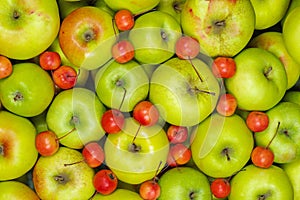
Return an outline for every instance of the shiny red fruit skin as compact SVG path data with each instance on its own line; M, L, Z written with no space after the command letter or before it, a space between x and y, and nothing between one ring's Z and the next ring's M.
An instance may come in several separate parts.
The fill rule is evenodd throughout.
M41 67L45 70L54 70L60 67L61 65L61 59L59 53L51 51L46 51L41 54L40 53L39 59L39 63Z
M87 144L83 147L82 154L84 158L86 163L92 168L94 168L99 166L103 163L105 156L103 148L96 142L91 142Z
M230 116L234 114L236 110L237 106L237 101L235 97L231 94L227 93L223 94L222 94L219 99L217 104L216 109L218 113L224 116Z
M13 71L13 67L10 59L4 56L0 55L0 79L5 78L11 75Z
M133 59L135 54L134 47L130 41L126 40L121 40L114 44L112 48L112 56L115 60L116 62L120 63L124 63L128 62Z
M40 155L45 156L50 156L54 154L58 151L59 147L59 141L55 133L49 130L45 131L44 131L37 134L35 140L35 144L36 148Z
M197 40L191 37L187 36L181 36L177 41L175 47L175 52L177 56L181 59L192 59L196 57L199 54L200 50L200 46Z
M145 200L155 200L160 196L160 192L161 190L160 185L155 181L153 180L149 180L144 182L140 185L139 192L140 196Z
M141 125L146 126L151 126L157 123L159 118L159 112L155 106L149 101L141 101L134 107L133 114L133 118L138 121Z
M253 150L251 154L251 159L253 164L258 167L263 168L268 168L272 166L274 159L274 155L272 151L270 149L259 146L256 146Z
M225 179L221 178L217 178L211 183L210 188L213 195L217 198L225 198L230 194L231 188L229 181L228 181Z
M169 166L174 166L183 165L187 163L191 159L192 155L191 150L183 144L181 143L177 143L179 144L172 145L170 148L170 149L167 161Z
M124 128L125 118L122 112L116 109L109 109L111 110L107 110L102 116L101 121L102 128L108 133L111 134L117 133L122 130L123 126Z
M69 66L63 66L65 65L61 66L55 70L53 71L52 76L54 82L59 88L64 89L70 89L74 87L76 83L77 78L77 74L76 70Z
M249 129L254 132L260 132L264 130L268 127L269 123L269 119L267 114L261 111L252 111L247 115L246 122L246 123Z
M229 57L217 57L213 62L212 67L212 71L215 76L215 77L220 78L229 78L231 77L235 74L236 70L236 64L233 58Z
M114 16L114 19L117 27L120 31L124 31L132 29L132 26L133 28L135 22L134 17L134 16L130 11L125 9L120 9L122 10L117 11Z
M116 190L118 184L118 180L114 173L111 170L107 169L100 169L95 175L93 179L93 184L97 192L101 193L102 195L106 195L110 194L114 191Z
M188 131L187 127L172 125L170 125L167 130L167 136L170 142L171 143L173 144L182 143L186 141L188 137Z

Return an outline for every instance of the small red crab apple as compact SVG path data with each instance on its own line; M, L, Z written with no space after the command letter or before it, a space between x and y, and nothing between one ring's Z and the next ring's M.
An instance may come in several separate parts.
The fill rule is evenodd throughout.
M134 47L130 41L125 39L123 40L117 41L112 47L112 57L119 63L125 63L133 59L134 57Z
M231 94L227 93L225 93L220 96L220 97L217 104L216 109L218 113L224 116L230 116L234 114L236 110L237 106L237 101L235 97Z
M173 167L181 165L183 165L189 162L192 156L191 150L188 147L181 143L177 143L179 144L172 145L170 148L169 154L168 155L167 162L169 166Z
M188 131L187 127L182 126L170 125L167 130L167 135L170 142L171 143L173 144L182 143L186 141L188 137Z
M13 67L11 62L10 59L4 56L0 55L0 79L5 78L11 75L12 71L13 71Z
M35 140L35 144L36 148L40 155L45 156L50 156L54 154L58 151L59 147L59 140L57 136L53 131L47 130L37 134Z
M126 9L123 9L119 10L115 13L114 18L117 28L121 31L131 30L134 25L135 21L134 16L132 12Z
M61 66L61 59L60 54L54 51L46 51L41 54L40 53L39 59L39 63L41 67L45 70L54 70Z
M192 59L196 57L199 54L200 50L200 46L197 40L189 36L182 36L177 40L175 48L175 52L178 57L182 59Z
M149 101L145 100L140 102L134 107L133 112L133 118L138 121L141 125L147 126L151 126L157 123L159 119L159 112L157 108Z
M222 56L214 59L212 66L212 71L215 76L215 77L220 78L229 78L233 76L235 74L236 70L236 64L234 59L230 57L222 57Z
M161 190L160 186L156 180L148 180L144 182L140 185L139 192L140 196L145 200L156 200L160 195L160 190Z
M217 178L213 180L210 186L211 191L213 195L217 198L226 198L230 194L231 188L230 183L227 179L223 178Z
M101 121L102 128L106 131L104 132L106 132L110 134L114 133L118 133L124 127L125 119L124 115L120 110L114 109L110 109L106 111L105 112L102 116Z
M247 115L246 122L246 123L249 129L254 132L260 132L264 130L268 127L269 123L269 119L268 115L264 112L260 111L252 111Z
M101 169L95 174L93 180L93 184L97 192L103 194L101 195L106 195L110 194L116 190L118 184L118 180L116 176L111 170L107 169Z
M70 89L74 87L76 83L77 77L77 73L75 69L69 66L68 66L62 65L64 66L61 66L55 70L53 71L52 76L54 82L59 88L64 89Z

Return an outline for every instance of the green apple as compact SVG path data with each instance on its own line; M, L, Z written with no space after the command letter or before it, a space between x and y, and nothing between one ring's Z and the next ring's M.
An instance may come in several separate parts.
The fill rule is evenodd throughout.
M154 64L159 64L167 60L173 56L175 51L175 45L177 40L182 34L180 25L175 18L168 14L164 12L160 11L154 11L143 14L135 20L135 25L129 33L129 38L134 46L135 50L135 59L141 63Z
M78 200L89 199L94 194L95 190L93 184L94 170L88 166L85 162L82 162L71 165L64 165L80 161L84 159L82 155L79 151L65 147L60 147L56 154L52 156L46 157L40 157L35 165L33 169L33 177L34 189L41 199L46 200L67 200L71 199L74 200Z
M187 0L181 14L181 24L184 33L197 39L201 45L199 47L211 57L222 56L227 56L231 57L234 56L242 50L247 44L251 38L254 32L255 22L255 14L251 2L246 0L234 1L218 1L196 0Z
M300 105L300 91L293 91L291 90L286 92L284 97L283 97L282 101L286 101L295 103L299 105Z
M88 89L84 88L72 88L74 89L65 90L59 93L54 99L47 112L46 121L48 125L49 130L52 130L59 137L64 137L58 141L62 144L70 148L81 149L83 145L91 141L96 141L100 139L104 136L104 131L100 123L102 115L105 111L105 107L100 101L94 92Z
M212 195L210 189L210 185L208 179L205 174L200 171L190 167L176 167L168 170L160 177L158 182L161 188L161 193L158 200L171 200L169 199L176 200L212 200Z
M285 68L287 76L287 89L289 89L293 87L299 78L300 72L300 64L299 64L291 57L287 51L283 40L282 33L278 32L271 31L267 31L260 34L251 40L248 46L251 47L257 47L262 48L269 51L275 55L277 57L278 57L283 64Z
M232 94L236 97L238 106L239 109L248 110L267 110L271 108L277 104L283 97L286 91L287 85L287 77L286 72L284 66L277 56L266 50L261 48L256 47L254 48L248 48L243 50L234 58L236 65L236 73L230 78L225 79L225 85L228 93Z
M59 38L57 37L53 42L48 49L49 51L53 51L58 53L60 56L61 60L61 64L64 65L69 66L73 68L77 71L78 76L76 80L76 87L82 86L83 87L84 87L88 80L89 76L89 70L82 68L78 67L73 64L68 60L63 52L59 43ZM63 1L65 0L61 0Z
M106 164L116 175L118 179L126 183L135 184L139 184L156 176L157 171L160 172L165 165L169 150L169 142L165 132L161 126L156 124L152 126L141 126L136 120L131 117L127 117L125 120L125 126L121 131L115 134L108 134L104 147Z
M0 181L11 180L20 177L29 171L34 165L38 157L38 153L35 147L35 142L36 130L34 126L28 119L3 110L4 111L0 111Z
M207 65L201 60L197 58L191 61L180 59L175 57L160 65L153 73L150 82L150 87L149 98L158 108L163 119L170 124L186 126L192 126L198 124L211 114L215 108L219 96L220 90L219 84ZM199 73L199 77L195 70Z
M48 110L46 110L44 111L40 114L29 118L31 122L32 122L36 129L37 134L38 133L48 130L48 126L46 121L46 117L47 113Z
M254 144L253 134L248 128L244 120L240 116L235 114L229 117L222 116L217 113L214 113L198 125L195 129L193 139L191 146L192 156L195 163L202 172L211 177L217 178L220 177L228 177L233 175L244 167L249 160Z
M263 0L265 1L257 0L250 0L251 3L254 9L255 15L255 29L260 30L266 29L271 27L278 23L284 16L289 6L290 2L290 0Z
M300 42L299 33L300 35L300 24L298 23L300 18L300 6L295 8L286 16L285 22L284 20L282 31L283 37L287 50L289 53L295 60L297 62L300 64L300 56L299 58L300 50L300 46L298 45Z
M0 100L5 108L10 111L21 116L27 117L31 117L37 115L41 113L48 107L52 100L54 96L54 84L50 75L39 66L33 63L21 62L23 63L13 64L13 73L9 77L0 80Z
M91 199L92 200L143 200L137 192L135 192L125 189L120 189L118 188L112 193L108 195L103 195L99 193L95 194Z
M293 189L290 181L286 173L279 167L274 165L269 168L265 169L257 167L253 165L249 165L235 175L230 182L231 186L231 192L228 198L230 200L259 200L275 199L277 200L282 199L286 199L293 200Z
M2 181L4 182L0 182L0 199L13 199L18 200L16 199L29 200L38 200L40 199L36 193L27 185L23 183L16 181Z
M290 3L288 8L284 16L281 21L281 24L282 26L285 20L287 15L295 8L299 6L300 6L300 0L290 0Z
M293 187L294 195L294 200L300 199L300 181L299 183L300 178L299 174L300 168L300 159L298 159L292 162L280 165L281 168L285 171L289 178Z
M115 11L110 8L105 2L104 0L90 0L91 3L92 1L92 6L94 6L103 10L107 12L111 15L113 16L115 12Z
M111 49L116 40L115 34L118 34L118 29L114 27L113 19L111 15L105 11L96 7L90 6L84 6L77 9L72 12L62 21L60 31L58 36L61 48L65 55L71 63L78 67L90 70L94 69L99 67L105 63L112 57L111 53Z
M20 0L0 0L0 6L1 8L0 15L1 20L0 25L1 38L0 36L0 54L13 59L24 60L35 57L48 48L55 38L58 33L60 26L60 19L58 6L56 0L30 0L26 1Z
M134 14L140 14L149 11L154 8L158 5L160 0L121 0L123 1L117 0L104 0L104 1L111 9L115 11L123 9L126 9L130 11Z
M59 8L60 18L63 19L73 11L77 9L78 8L85 6L88 6L88 2L85 0L84 0L73 2L68 1L64 0L57 0L57 1Z
M181 12L185 2L187 1L185 0L160 0L160 1L157 7L157 10L165 12L171 15L172 16L180 23L181 19Z
M266 112L269 118L269 126L264 131L255 133L255 140L256 144L261 146L265 146L269 143L276 132L278 126L278 122L280 122L279 128L276 136L272 142L269 147L274 154L274 163L287 163L292 161L300 157L300 105L295 103L289 102L281 102Z
M124 112L128 112L132 111L135 105L139 102L147 98L149 89L149 79L146 73L140 65L140 64L133 60L122 64L112 60L104 66L100 68L96 74L95 81L95 89L98 96L101 101L108 107L118 109Z

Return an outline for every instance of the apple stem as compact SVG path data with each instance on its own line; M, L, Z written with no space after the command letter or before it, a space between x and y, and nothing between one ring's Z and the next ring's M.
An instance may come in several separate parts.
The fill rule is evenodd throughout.
M193 63L191 58L190 57L189 55L188 59L192 66L198 77L201 82L203 82L203 80L200 74L195 67Z
M131 152L139 152L141 149L142 148L134 143L137 136L141 127L141 123L138 128L137 132L136 132L131 144L130 143L129 150Z
M269 142L266 147L266 149L268 149L270 145L276 136L278 132L280 126L280 122L278 122L277 125L275 133Z
M120 110L124 102L127 91L125 87L122 87L122 88L124 91L124 93L120 104L119 109Z
M72 163L64 164L65 168L67 166L75 165L73 164L78 164L85 161L85 159L78 161Z
M215 92L211 92L209 91L203 90L196 88L190 88L189 91L194 92L201 92L215 96L217 94Z
M264 72L265 77L268 77L272 70L273 70L272 66L271 66L267 68Z
M77 129L75 127L73 128L65 134L55 140L59 140L58 141L62 139L71 133L75 130Z
M157 182L158 180L158 176L157 178L159 171L159 169L162 163L162 161L160 161L155 173L155 176L153 178L153 182Z

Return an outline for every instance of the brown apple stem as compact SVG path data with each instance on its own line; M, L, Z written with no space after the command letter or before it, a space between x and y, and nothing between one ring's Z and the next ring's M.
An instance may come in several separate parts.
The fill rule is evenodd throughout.
M114 33L114 34L117 42L119 39L119 34L117 34L116 29L114 22L114 17L112 20L112 25Z
M192 92L201 92L215 96L217 94L214 92L203 90L196 88L190 88L189 90Z
M132 141L129 147L129 151L132 152L139 152L141 149L141 147L135 144L135 140L138 134L141 127L141 123L138 128Z
M264 76L267 77L268 77L272 70L273 70L272 66L268 67L264 72Z
M71 163L64 164L65 168L67 166L69 166L81 163L81 162L85 162L85 159Z
M156 182L158 181L158 176L157 178L159 171L159 169L162 163L162 161L160 161L155 173L155 176L153 177L153 181Z
M277 125L275 133L272 138L269 142L266 147L266 149L268 149L270 145L276 136L279 130L280 124L280 120L277 124Z
M192 59L190 59L190 56L188 59L192 66L198 77L201 82L203 82L203 80L200 74L195 67L192 61Z
M119 109L120 110L124 102L126 95L127 91L125 87L122 86L122 88L124 91L124 93L120 104Z
M62 139L71 133L75 130L77 129L75 127L73 128L65 134L55 140L59 140L58 141Z

